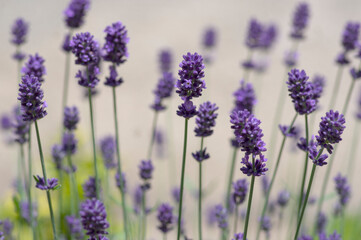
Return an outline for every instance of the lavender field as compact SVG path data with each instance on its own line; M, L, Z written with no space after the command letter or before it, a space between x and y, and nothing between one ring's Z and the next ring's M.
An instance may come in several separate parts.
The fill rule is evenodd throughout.
M0 198L0 239L141 240L172 239L215 240L361 240L361 195L358 187L360 164L361 76L360 2L356 1L223 1L118 1L72 0L54 2L42 0L26 1L0 1L0 69L1 82L0 127L1 175Z

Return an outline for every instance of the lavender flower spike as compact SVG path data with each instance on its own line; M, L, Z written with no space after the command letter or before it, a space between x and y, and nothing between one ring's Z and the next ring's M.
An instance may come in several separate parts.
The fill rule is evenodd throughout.
M106 77L106 82L105 80L104 85L112 87L116 87L123 83L123 79L122 78L118 78L118 74L115 67L112 64L109 68L109 73L110 71L109 77Z
M46 75L46 69L44 65L45 60L41 56L36 53L35 55L30 55L28 60L25 64L25 65L22 69L22 73L25 75L32 75L36 77L37 77L40 82L44 82L43 76Z
M260 42L263 31L263 26L255 19L251 19L250 23L249 24L247 36L245 42L247 47L251 49L252 49L256 48L260 46Z
M215 113L218 109L217 105L208 101L200 105L199 108L196 119L196 125L197 125L195 129L196 136L201 137L207 137L213 134L213 130L212 128L215 126L215 121L218 115L219 114Z
M55 190L58 186L58 179L54 178L48 179L47 182L47 186L44 179L38 175L36 176L38 177L34 177L36 181L36 188L47 191L51 190Z
M235 234L233 239L231 240L243 240L243 235L244 237L243 233L239 233Z
M42 118L48 114L45 109L47 106L46 102L42 101L44 95L41 88L41 83L36 76L32 76L26 75L22 77L22 82L19 86L19 95L18 100L20 100L22 108L22 116L24 121L34 121Z
M77 218L74 216L66 216L66 219L67 223L70 233L75 240L80 240L84 239L84 235L81 223L81 220Z
M63 150L62 145L58 144L54 144L52 148L52 157L53 161L55 164L57 170L62 170L63 168L63 163L62 163L65 156L65 154Z
M107 220L107 215L105 207L103 203L97 199L94 198L85 200L81 205L81 208L79 213L81 218L81 222L85 231L86 229L86 234L92 239L99 239L97 238L103 239L104 235L107 235L108 233L105 229L109 228L109 224Z
M152 160L142 160L140 166L139 164L140 176L143 180L148 180L152 178L152 173L154 169L153 165L151 161Z
M233 183L233 187L234 191L232 195L233 196L233 200L236 205L239 205L243 203L246 197L248 189L248 183L246 179L240 179Z
M155 94L155 101L153 105L151 105L151 109L152 108L156 111L160 111L165 109L166 107L162 105L162 101L167 98L171 97L172 92L174 87L175 78L173 77L172 73L164 72L162 78L159 79L156 89L152 92Z
M76 129L79 121L79 111L77 107L75 106L71 107L65 107L64 112L63 124L66 129L70 131L72 131Z
M80 27L83 23L85 14L88 9L90 4L90 0L71 0L70 3L67 8L64 12L65 18L66 23L69 28L75 29Z
M160 223L160 226L158 226L158 229L164 233L166 233L173 229L173 225L175 221L175 217L173 214L173 207L166 203L162 204L158 207L158 212L157 217Z
M178 106L177 115L185 118L188 119L196 115L197 113L196 106L192 104L194 103L192 101L186 100L185 102Z
M117 164L115 160L116 144L114 137L110 136L106 136L108 137L104 137L100 142L100 146L103 159L105 167L108 169L116 168Z
M64 38L63 45L62 44L62 49L66 52L71 52L71 49L70 44L71 38L70 34L66 34Z
M89 199L96 198L96 187L99 186L100 186L100 184L96 184L96 179L93 177L89 177L87 181L82 185L83 187L84 196ZM102 189L99 189L99 193L101 190Z
M26 36L29 28L28 23L27 23L21 18L17 18L19 19L16 19L13 25L11 30L12 34L12 38L11 42L16 45L22 45L26 40Z
M162 73L167 72L171 72L173 60L172 54L170 50L165 49L160 51L159 57L160 69Z
M30 126L29 126L28 122L23 121L22 116L17 114L15 117L15 121L12 125L13 129L14 129L15 141L19 143L19 144L23 144L27 142L28 140L28 134Z
M336 186L336 191L339 197L339 201L340 205L344 207L349 201L350 197L350 186L347 181L347 178L342 176L340 173L334 178L334 179Z
M215 47L217 38L216 40L217 35L216 30L214 28L210 27L205 30L203 38L203 42L202 42L204 47L210 49L214 47Z
M216 205L214 210L215 218L217 222L219 228L224 230L228 228L228 224L227 219L228 218L227 209L225 208L220 204L218 205Z
M252 84L251 83L247 83L246 84L244 80L241 80L241 84L240 88L232 95L235 97L234 104L235 106L233 111L248 110L251 114L253 111L254 106L257 102L254 89Z
M109 61L118 65L125 62L129 55L128 52L127 45L129 41L129 39L127 35L127 31L124 25L120 22L116 22L111 25L106 27L107 28L103 31L106 33L105 41L106 41L103 48L105 51L104 59L105 61Z
M76 58L75 63L81 65L88 66L97 62L99 57L97 53L98 49L98 45L94 39L94 36L89 33L90 32L87 32L83 33L77 33L72 39L70 43L70 47L72 48L72 51Z
M123 190L124 194L127 190L127 184L126 179L124 171L121 175L122 183L124 188ZM115 176L116 184L117 187L120 188L121 188L120 175L118 171Z
M291 35L289 36L294 39L299 40L304 38L304 31L306 28L308 24L309 20L309 15L310 15L309 11L309 7L307 3L303 2L298 5L294 14L293 18Z
M77 141L75 137L74 133L70 132L65 132L62 139L62 151L67 154L71 154L72 155L76 153L77 149Z
M342 45L344 49L345 52L350 51L355 49L358 41L359 36L360 24L357 22L348 22L345 27L342 37Z

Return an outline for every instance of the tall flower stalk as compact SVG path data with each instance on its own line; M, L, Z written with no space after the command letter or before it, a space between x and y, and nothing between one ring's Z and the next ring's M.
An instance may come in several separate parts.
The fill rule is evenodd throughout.
M326 154L322 154L325 148L330 155L334 151L333 145L341 141L342 140L341 136L345 128L345 120L344 116L336 111L331 110L325 114L327 116L321 118L320 128L316 137L316 141L308 146L309 157L313 162L313 166L311 174L309 180L305 198L302 204L302 208L298 217L297 226L296 231L294 236L294 240L297 240L300 228L308 201L316 169L317 166L322 166L327 164L326 160L329 156Z
M187 143L188 127L188 123L189 119L197 114L196 108L191 100L193 98L199 97L202 95L202 91L205 87L204 76L204 67L203 60L202 56L197 53L192 54L190 53L186 53L188 54L183 56L183 61L180 63L179 78L176 84L177 89L176 91L182 99L185 102L178 106L177 115L185 119L184 132L183 154L182 161L181 177L180 186L180 197L178 213L178 219L177 240L181 239L180 238L181 232L182 210L183 201L184 179L185 169L186 163Z
M38 126L37 121L47 115L46 109L46 103L42 101L44 95L41 87L41 83L38 78L33 75L26 75L22 77L22 82L19 86L19 95L18 100L20 100L22 109L22 115L23 121L30 122L34 122L35 126L42 170L43 174L43 178L38 177L36 178L37 182L36 187L42 190L46 191L53 231L53 236L55 240L57 240L57 236L53 211L51 198L50 191L56 189L57 185L57 179L47 179L47 177L44 159L42 149L39 130Z

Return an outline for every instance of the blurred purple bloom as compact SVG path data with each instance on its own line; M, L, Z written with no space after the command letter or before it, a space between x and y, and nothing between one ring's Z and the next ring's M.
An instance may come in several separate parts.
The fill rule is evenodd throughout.
M71 52L72 49L70 45L71 38L70 34L66 34L63 41L62 48L65 52Z
M298 134L297 127L293 126L290 129L289 126L283 125L279 125L279 128L284 136L295 138L296 138Z
M325 154L320 155L317 159L317 157L320 153L321 149L318 150L317 147L317 143L312 141L312 143L310 140L308 147L309 157L313 162L315 164L319 166L322 166L327 164L327 162L325 160L329 157L327 156L329 155Z
M344 49L345 52L352 50L354 50L356 47L357 42L359 37L359 33L360 25L358 22L348 22L346 25L342 35L342 45Z
M90 176L86 182L82 185L84 194L85 197L89 199L96 198L96 187L99 186L100 186L100 184L96 184L96 181L94 177ZM99 190L100 193L101 189L101 187Z
M361 89L360 87L358 99L357 104L358 102L357 106L356 117L358 120L361 120Z
M77 144L78 142L76 138L75 137L74 133L70 132L66 132L63 134L62 143L62 150L65 154L69 154L72 155L76 153L77 149Z
M1 114L1 129L6 130L8 130L12 128L12 121L11 116L7 114L3 114L2 116Z
M266 168L266 163L267 159L262 154L258 155L258 160L257 157L256 159L257 155L253 155L255 159L254 163L251 163L253 162L249 160L249 156L251 155L246 154L245 157L243 157L241 162L244 166L240 169L242 172L248 176L252 176L251 175L255 176L259 176L264 175L267 170L268 172L268 168Z
M167 72L171 72L173 60L172 54L170 50L166 49L163 50L162 49L159 55L160 69L162 73Z
M203 36L203 42L202 42L204 47L209 49L215 47L217 39L216 40L217 36L216 30L212 27L210 27L206 29Z
M306 28L308 24L309 20L309 15L310 15L309 11L309 7L307 3L305 2L301 2L297 7L294 13L293 18L292 25L291 38L298 40L304 38L304 31Z
M242 62L242 64L243 68L248 69L254 69L256 67L256 63L251 59L247 60L246 60Z
M342 52L343 53L338 54L336 59L336 63L338 63L340 65L346 65L350 63L349 59L347 58L346 53Z
M271 220L268 216L264 216L263 219L260 219L261 223L261 229L267 233L268 235L270 231L272 226L271 221Z
M13 229L14 229L14 225L9 219L5 219L2 223L3 227L3 231L5 236L8 237L9 240L14 238L11 237ZM1 226L1 222L0 224Z
M21 217L28 223L30 223L30 204L26 201L24 201L20 203L20 205ZM35 223L38 215L38 210L37 212L38 206L36 202L32 202L32 215L34 223Z
M328 220L326 215L322 212L320 212L317 217L316 223L316 227L317 233L321 233L325 231L327 224Z
M195 130L196 136L201 137L207 137L213 134L213 129L212 129L215 125L215 121L218 115L217 113L214 113L219 109L214 102L212 105L212 103L208 101L203 103L199 106L199 107L196 119L196 126Z
M117 166L117 162L115 161L116 147L116 142L113 136L108 136L101 139L100 144L101 151L105 167L108 169L111 169L116 167Z
M25 53L19 51L19 52L14 53L12 57L14 57L12 58L18 61L23 61L21 60L25 59L26 55Z
M25 43L28 30L29 26L22 18L17 18L11 28L12 35L12 39L11 42L16 45L20 45L24 43Z
M77 218L74 216L66 216L66 219L67 225L69 229L71 235L73 239L77 240L81 240L84 238L83 227L82 229L81 219Z
M18 100L20 100L22 108L22 116L24 121L33 121L38 120L42 118L47 115L46 109L47 105L45 101L42 101L44 94L41 88L41 83L36 76L32 76L26 75L22 77L22 82L19 86Z
M25 64L21 71L24 75L32 75L36 77L37 77L39 82L44 82L43 76L46 75L46 69L44 65L45 60L41 56L36 53L35 55L29 55L29 59L28 60Z
M197 161L200 162L201 162L210 158L210 157L209 153L206 152L206 148L202 149L204 150L197 151L194 153L192 153L193 158Z
M77 107L75 106L71 107L65 107L64 112L63 124L66 129L70 131L72 131L76 129L79 121L79 111Z
M233 183L233 191L232 195L233 201L236 205L239 205L243 203L246 197L248 189L248 183L246 179L240 179Z
M351 68L350 71L351 77L352 75L353 80L357 80L357 79L361 78L361 70L356 70L355 68Z
M285 65L289 67L290 68L294 67L297 63L299 56L298 52L292 51L287 51L284 56L284 61Z
M244 234L242 233L238 233L236 234L235 234L233 239L231 240L243 240Z
M58 185L58 179L54 178L47 179L47 183L46 185L45 179L37 175L36 180L36 185L35 187L41 190L49 191L50 190L54 190Z
M248 48L253 49L259 47L263 31L263 28L260 22L257 22L259 21L255 19L251 19L251 20L249 23L248 30L246 38L245 43Z
M100 72L98 67L95 65L90 65L88 68L88 70L81 71L81 70L78 71L75 77L76 78L78 79L78 84L84 87L90 88L92 89L96 87L100 80L99 80L98 76Z
M251 83L247 83L243 80L241 80L240 85L241 85L239 89L232 94L235 98L234 103L235 107L234 107L233 111L248 110L251 114L253 111L254 106L257 102L254 89L252 84Z
M219 204L214 207L214 213L213 211L214 217L217 223L219 228L223 229L223 230L228 228L228 219L227 221L228 216L227 209L225 208L220 204Z
M106 34L105 41L106 41L103 47L105 51L104 59L105 61L109 61L118 65L125 62L129 55L128 52L127 45L129 41L129 39L127 35L127 31L124 25L120 22L116 22L109 26L108 25L104 31Z
M336 230L333 234L329 235L329 236L328 238L325 232L320 233L319 236L319 240L342 240L341 235L337 234Z
M284 207L288 204L290 198L290 194L289 191L285 190L282 190L278 195L277 202L279 206Z
M171 97L174 86L175 79L172 74L173 73L164 72L162 78L160 78L157 84L156 88L153 92L155 95L155 101L153 105L150 106L156 111L160 111L165 109L165 106L162 105L162 101L167 98Z
M27 142L28 140L28 135L30 126L29 126L28 122L23 121L23 119L21 115L18 115L21 113L17 113L15 117L15 121L13 124L14 133L15 137L15 141L19 143L19 144L23 144Z
M305 235L303 235L296 240L313 240L313 237L311 236Z
M98 62L99 58L98 53L98 45L96 41L94 40L94 36L92 35L88 32L83 32L85 33L78 33L74 36L73 37L70 43L70 47L72 48L72 52L75 56L76 58L75 63L81 65L88 66L97 62Z
M142 160L139 166L140 176L144 181L148 180L152 178L152 175L154 168L152 163L151 160Z
M109 77L106 77L106 82L105 80L104 85L112 87L116 87L123 83L123 79L122 78L118 78L118 74L115 67L112 65L110 66L109 67L109 73L110 71Z
M261 35L259 40L259 44L262 49L267 50L271 48L275 41L277 37L277 29L275 25L271 25L264 27Z
M52 155L52 159L55 164L57 170L62 170L63 160L65 156L65 154L63 150L62 145L58 144L54 144L56 145L53 145L51 153Z
M109 228L109 224L107 220L107 215L106 210L104 205L100 200L93 198L92 199L88 199L84 201L81 205L81 207L79 213L81 218L81 222L83 226L83 228L86 232L87 233L85 234L94 239L102 237L103 235L107 235L108 233L105 229Z
M65 18L66 23L69 28L74 28L72 29L78 28L83 24L85 15L87 10L89 9L90 1L88 0L71 0L70 3L64 12Z
M306 139L302 137L300 138L298 143L297 144L298 148L303 151L308 151L308 146L314 146L315 142L314 141L314 136L312 135L311 139L310 139L308 144L306 143Z
M349 202L350 196L350 185L349 185L346 177L343 177L340 173L334 178L336 191L339 197L339 203L343 206L344 206Z
M160 223L160 226L158 226L158 230L159 229L164 233L166 233L173 229L173 225L175 221L175 218L173 214L173 207L166 203L163 203L165 204L161 204L158 208L158 211L157 218Z
M122 183L120 182L120 178L119 173L118 171L115 176L116 184L116 186L120 189L121 189L121 183L123 185L123 192L126 192L127 190L127 184L125 174L123 171L121 175L122 177Z
M269 179L267 175L265 175L261 177L262 189L262 193L263 191L264 196L266 196L269 189L270 183Z
M315 75L312 80L313 88L313 93L315 98L318 99L320 98L324 90L325 84L326 81L324 76L319 75Z
M177 203L179 203L180 199L180 191L179 187L175 187L173 188L171 193L172 193L173 200Z

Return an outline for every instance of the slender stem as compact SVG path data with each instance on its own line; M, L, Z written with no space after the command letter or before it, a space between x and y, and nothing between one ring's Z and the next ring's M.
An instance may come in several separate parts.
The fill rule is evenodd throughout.
M342 209L341 211L340 222L341 220L340 227L340 232L341 236L344 236L344 230L345 216L344 211L346 210Z
M233 177L235 169L235 165L237 153L238 148L237 147L233 147L233 152L231 165L229 171L229 177L227 185L226 200L225 206L226 206L227 211L231 210L230 209L230 198L231 188L233 180Z
M31 228L32 228L33 238L34 240L37 239L36 228L34 224L33 213L33 208L32 193L31 189L32 185L32 161L31 152L32 154L31 147L31 139L32 141L31 132L31 123L29 123L28 140L28 182L29 188L27 189L28 191L29 211Z
M249 220L251 208L253 193L254 187L255 177L256 176L252 175L250 189L248 203L246 219L245 223L244 230L243 240L247 240L247 236ZM255 157L253 155L252 164L254 166Z
M276 178L280 162L283 151L287 137L288 136L284 135L279 152L275 167L273 173L267 192L265 201L262 212L261 216L261 220L258 225L257 237L255 238L258 240L260 236L262 220L265 216L267 208L269 201L270 194L275 180ZM296 113L290 125L287 130L288 133L293 126L298 115L298 113Z
M67 154L67 159L70 171L69 170L69 175L71 186L71 196L71 214L75 216L79 216L78 215L79 197L76 180L75 176L75 172L73 172L73 165L72 161L71 154L69 151Z
M297 217L298 219L301 210L303 197L304 191L304 189L307 173L309 159L308 161L308 150L309 137L308 120L308 114L305 114L305 127L306 145L306 150L304 168L303 174L300 191L299 197L299 201Z
M126 239L129 239L128 232L129 231L128 226L128 222L126 206L126 202L124 189L123 184L124 186L122 175L121 177L122 172L122 168L120 154L120 150L119 131L118 126L117 105L117 101L115 88L114 86L112 90L113 96L113 106L114 118L115 130L117 155L117 164L119 176L120 184L120 188L122 204L124 228Z
M298 240L297 239L302 221L304 214L308 201L312 184L316 169L317 165L315 164L313 164L313 166L309 181L307 190L305 198L303 202L303 206L299 217L298 217L296 233L295 232L294 240ZM322 154L324 149L324 147L322 147L319 152L315 160L316 162Z
M184 181L184 177L186 161L187 143L188 122L188 120L190 119L186 118L185 118L184 137L183 152L181 176L180 191L180 197L178 213L178 223L177 236L177 240L181 239L180 238L181 232L181 221L182 213L183 195Z
M21 168L21 174L23 178L23 183L19 182L19 184L23 185L26 192L29 192L26 190L30 188L30 185L28 185L27 180L28 179L27 176L25 165L24 151L24 147L23 144L21 144L19 145L20 149L20 162L22 167Z
M154 114L152 126L151 138L150 143L148 148L147 159L151 159L152 155L153 147L155 138L156 130L158 115L158 111L155 111Z
M234 222L234 226L233 230L234 228L234 233L237 233L238 217L239 218L238 214L239 210L239 205L236 205L235 214Z
M17 66L18 80L18 84L22 83L21 82L21 75L22 61L20 60L17 61ZM20 53L20 46L17 46L16 49L16 53Z
M61 111L64 111L64 109L67 104L69 88L69 84L70 66L71 52L66 52L65 61L64 81L63 90L62 108ZM70 37L72 37L72 31L69 32Z
M95 133L94 127L93 110L92 97L91 88L88 88L88 94L89 104L90 114L91 128L92 138L93 156L93 160L95 176L96 186L96 193L97 199L100 199L99 190L99 181L97 164L96 153ZM88 69L87 70L88 72Z
M352 96L352 94L356 80L354 79L353 78L350 86L348 90L347 96L343 107L342 109L342 113L345 115L346 115L348 108L351 96Z
M142 199L142 211L143 215L142 222L142 238L140 239L145 240L146 236L146 232L147 228L146 227L147 221L146 204L145 205L146 201L146 190L143 190Z
M338 68L336 76L335 84L334 84L332 93L329 106L329 109L333 109L336 102L339 90L341 78L342 78L342 73L344 68L343 65L339 65Z
M354 165L355 167L355 155L358 148L357 148L359 141L359 136L360 124L358 120L355 124L356 124L355 128L353 132L352 143L349 157L349 161L347 175L349 178L350 182L352 182L354 170L355 170Z
M199 240L200 240L204 239L202 237L202 161L199 161L199 190L198 195L199 193L198 200L198 226ZM203 147L204 137L201 138L201 142L200 153L202 154Z
M59 227L60 231L62 230L63 222L63 215L62 217L63 211L63 198L62 189L59 189L58 194L59 194L58 196L59 200L58 205L58 209ZM63 183L63 171L64 170L60 169L58 171L59 182L62 183Z
M35 125L36 133L38 145L39 152L40 156L41 164L44 180L46 185L48 185L48 180L47 178L45 165L43 153L41 143L39 130L37 122L37 120L34 121ZM58 239L57 236L56 232L54 216L53 211L51 198L50 193L49 191L46 191L47 195L47 199L49 207L50 214L52 225L54 239L56 240Z
M165 232L163 235L163 240L167 240L167 234Z

